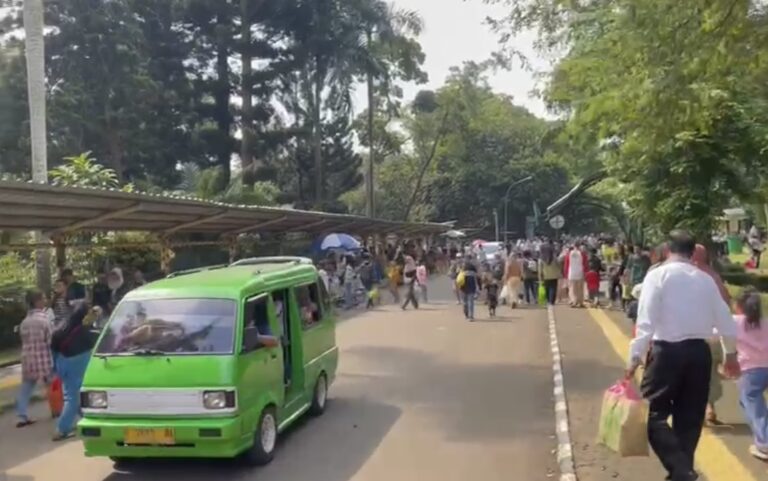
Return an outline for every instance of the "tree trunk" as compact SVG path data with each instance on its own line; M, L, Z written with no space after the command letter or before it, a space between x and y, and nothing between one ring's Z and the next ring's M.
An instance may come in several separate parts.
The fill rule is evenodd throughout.
M322 137L321 112L323 81L323 75L321 71L319 58L316 58L316 68L314 77L313 94L312 124L312 144L314 157L315 175L315 203L317 207L321 207L323 202L324 192L324 174L322 152Z
M374 81L370 66L367 72L368 114L367 123L369 147L369 153L365 179L366 193L366 215L369 217L375 217L374 173L375 157L374 128L375 101L374 92ZM372 33L369 27L367 31L367 41L369 52L372 44Z
M250 0L240 0L241 12L241 58L242 64L241 87L242 110L241 125L241 147L240 151L241 167L243 172L242 179L244 186L252 187L255 181L255 167L252 152L252 141L253 131L252 124L253 120L252 109L252 57L250 49L251 37L251 24L248 5Z
M436 154L436 150L445 133L445 127L448 117L449 112L447 109L442 118L440 126L436 137L431 148L429 155L423 162L417 177L417 181L407 206L402 220L407 223L421 187L426 170Z
M219 184L216 189L223 190L229 184L231 173L230 167L232 148L230 137L231 133L232 121L230 110L230 85L229 50L227 44L226 34L219 34L217 38L216 65L217 80L214 88L215 114L215 120L220 136L216 149L217 164L222 174ZM217 17L217 27L222 30L230 28L230 20L226 12L226 2L222 2L222 10Z
M25 49L27 73L27 81L30 122L31 154L31 166L33 182L48 183L46 116L45 62L44 51L44 19L43 0L25 0L23 4L23 17L25 32ZM49 291L51 286L51 270L49 249L44 248L36 250L36 270L38 287L45 292ZM34 233L35 243L45 243L49 239L40 231Z

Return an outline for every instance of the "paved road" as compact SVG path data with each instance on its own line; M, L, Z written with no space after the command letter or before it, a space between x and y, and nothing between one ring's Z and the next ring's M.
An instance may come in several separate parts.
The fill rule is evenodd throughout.
M366 313L339 324L338 340L342 353L339 377L331 392L332 398L325 416L304 422L284 437L274 462L266 468L249 470L220 462L177 462L155 463L135 473L115 473L109 460L84 458L78 440L57 446L49 442L50 421L16 432L9 414L0 418L0 474L2 481L43 481L61 479L63 470L81 481L166 480L171 476L192 481L209 479L341 481L354 480L503 480L540 481L555 479L551 360L545 310L522 310L496 321L464 322L458 306L447 301L449 296L444 282L431 290L445 301L429 305L416 312L404 312L393 306ZM43 414L45 405L37 404L37 412Z

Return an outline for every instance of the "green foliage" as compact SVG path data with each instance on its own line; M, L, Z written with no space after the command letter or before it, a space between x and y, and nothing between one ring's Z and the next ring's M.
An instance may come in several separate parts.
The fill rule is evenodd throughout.
M567 52L553 72L544 93L552 108L569 116L561 137L578 150L590 151L610 138L615 149L599 157L601 163L615 179L621 181L631 215L659 231L682 225L706 238L722 210L735 199L752 200L768 165L765 159L768 122L766 114L766 50L768 35L765 9L748 3L723 0L701 3L666 0L610 0L594 2L554 2L547 0L509 1L498 1L509 8L508 16L491 22L504 42L525 29L537 29L541 50L556 48Z
M68 186L110 188L114 188L118 186L118 177L114 170L106 168L98 163L94 159L90 157L91 152L86 152L78 156L65 158L65 164L50 170L49 175L54 185L63 186Z
M356 186L360 158L354 153L350 123L352 91L358 81L372 77L375 110L394 111L402 94L399 81L424 81L424 55L415 37L422 25L416 13L397 10L382 0L282 0L268 3L261 0L114 0L107 2L74 0L65 2L45 2L48 115L50 164L56 166L64 159L88 150L117 176L116 183L139 185L142 190L159 192L179 185L179 164L195 164L217 184L204 186L206 198L232 189L230 166L235 152L241 152L243 195L251 199L247 202L274 203L274 184L280 190L280 198L305 205L338 205L337 196ZM3 36L0 63L0 148L3 172L23 175L28 171L29 145L23 42ZM21 27L20 0L10 0L11 8L0 12L3 32ZM294 179L296 168L304 169L311 163L301 179ZM74 179L65 180L70 185L78 185ZM250 108L240 101L249 98Z
M19 341L18 334L14 333L14 329L23 319L26 311L24 301L26 290L35 287L34 262L30 259L25 258L17 253L9 253L0 256L0 349L18 345Z

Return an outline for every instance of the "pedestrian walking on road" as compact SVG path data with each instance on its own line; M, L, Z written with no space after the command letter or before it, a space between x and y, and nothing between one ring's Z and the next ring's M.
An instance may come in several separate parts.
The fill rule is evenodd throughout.
M51 346L56 358L56 372L62 380L64 399L64 406L57 422L56 433L53 438L54 442L74 436L75 425L80 409L80 390L93 346L93 337L85 317L90 313L87 305L81 304L64 324L55 330L52 336Z
M642 293L639 300L636 336L631 343L627 378L631 378L643 360L648 358L640 390L649 402L648 432L650 445L667 471L671 481L692 481L699 478L694 469L694 455L703 427L710 383L712 358L708 342L715 328L721 336L724 355L723 371L727 377L738 377L739 369L735 348L736 326L713 278L691 263L696 243L692 236L685 231L675 230L670 235L670 256L667 262L647 274L642 285Z
M521 261L517 254L513 254L508 257L505 268L504 281L507 291L506 298L512 309L516 308L518 303L522 280L522 274L523 276Z
M460 275L458 281L460 281L464 306L464 310L465 318L471 321L475 320L474 314L475 300L480 287L479 277L476 266L471 262L467 262L462 272L463 276Z
M565 257L565 263L564 267L565 275L568 280L568 285L571 307L583 307L584 303L584 293L585 275L588 270L588 260L587 256L580 246L576 245L568 251Z
M724 392L721 376L718 368L722 361L722 351L718 338L712 337L709 341L713 362L706 416L705 418L708 425L717 426L721 424L717 416L715 405L722 397ZM718 287L721 296L729 307L731 304L731 297L720 276L710 265L707 250L703 245L697 244L691 261L700 269L712 277Z
M419 288L421 291L423 302L426 303L428 302L428 272L425 258L424 260L423 258L418 267L417 266L416 275L417 279Z
M531 305L535 305L537 302L537 281L539 276L538 273L538 263L532 256L531 251L525 251L523 254L523 262L522 260L523 271L524 295L526 304Z
M561 276L562 269L557 259L554 254L554 247L550 244L544 244L541 248L541 256L539 260L539 280L543 283L545 290L548 304L553 306L556 304L558 292L558 283Z
M51 379L53 368L53 360L50 345L52 333L52 325L47 308L47 300L45 294L38 290L32 290L27 293L26 299L28 307L27 315L20 325L19 329L21 340L21 357L22 379L16 405L18 420L16 427L20 428L35 423L28 415L28 408L31 397L38 382L47 384Z
M752 288L747 288L740 296L737 303L737 314L735 318L737 326L737 350L742 373L739 383L740 401L745 417L753 435L754 442L750 449L750 453L755 457L764 461L768 461L768 408L766 404L765 395L768 390L768 325L765 324L759 292Z
M415 309L419 309L419 304L416 292L416 287L418 286L417 273L417 267L414 259L410 256L405 256L405 264L403 274L403 279L406 291L404 303L402 305L402 309L405 310L409 304L412 304Z

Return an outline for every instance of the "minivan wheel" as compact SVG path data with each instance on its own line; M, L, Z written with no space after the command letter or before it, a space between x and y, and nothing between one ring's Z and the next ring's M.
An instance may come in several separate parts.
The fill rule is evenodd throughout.
M129 470L136 467L138 464L138 458L118 457L113 456L109 458L113 463L115 469L120 470Z
M328 390L327 379L325 373L321 373L318 377L315 385L312 403L308 413L313 416L318 416L324 413L326 407Z
M245 461L251 465L258 466L265 465L272 461L276 445L278 432L276 417L274 407L266 407L262 413L255 431L254 442L251 448L245 452L244 457Z

